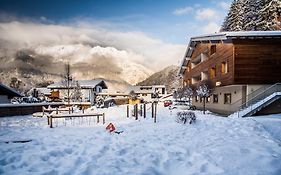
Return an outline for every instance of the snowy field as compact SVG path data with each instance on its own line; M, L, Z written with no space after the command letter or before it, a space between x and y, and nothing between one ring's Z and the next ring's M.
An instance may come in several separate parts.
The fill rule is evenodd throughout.
M96 124L92 121L83 121L78 124L68 123L66 125L54 122L55 129L48 128L46 118L34 118L30 116L24 116L0 118L0 174L22 175L27 174L72 174L95 175L169 175L223 174L234 175L281 175L281 115L253 118L228 118L218 117L211 114L203 115L200 111L196 111L197 123L190 125L185 125L174 122L175 111L171 112L159 106L158 121L155 125L149 112L146 119L141 118L137 121L132 118L126 118L125 107L114 107L106 110L107 124L112 121L117 129L124 132L120 134L108 133L105 129L106 125ZM5 143L9 141L17 140L33 140L26 143Z

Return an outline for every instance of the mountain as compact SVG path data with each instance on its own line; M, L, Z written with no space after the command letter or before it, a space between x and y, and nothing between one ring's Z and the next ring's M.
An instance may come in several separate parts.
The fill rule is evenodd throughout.
M114 48L97 46L88 48L84 46L76 45L64 45L43 47L39 45L38 47L33 48L16 50L13 54L9 54L6 52L1 52L8 54L0 55L0 82L9 85L13 84L14 87L23 92L28 90L33 87L40 86L45 86L53 82L62 80L65 73L65 66L68 61L70 64L71 73L74 79L81 79L85 80L89 79L102 78L110 85L110 91L116 91L121 90L131 84L135 84L138 82L143 80L151 75L153 71L145 67L141 64L126 58L121 51Z
M168 93L172 93L173 89L178 88L180 84L180 78L177 76L179 68L178 66L173 65L168 67L167 67L160 71L153 74L149 77L143 81L138 83L137 85L166 85L166 86Z
M264 31L281 30L281 0L234 0L231 5L229 12L223 23L222 28L221 26L221 31L253 31L257 30L260 31Z

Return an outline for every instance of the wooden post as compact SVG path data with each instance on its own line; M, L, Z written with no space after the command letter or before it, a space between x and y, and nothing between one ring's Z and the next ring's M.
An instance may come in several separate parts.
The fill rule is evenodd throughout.
M140 105L140 116L142 116L143 112L143 107L141 103Z
M99 123L99 115L97 115L97 123Z
M142 114L144 114L144 118L146 118L146 104L145 102L143 108L144 112L143 110L144 113Z
M58 114L58 106L56 109L56 114Z
M138 119L138 104L136 104L136 106L135 111L136 109L135 113L136 115L135 116L137 121Z
M154 116L154 103L153 101L151 105L153 106L151 106L152 110L152 119Z
M127 105L127 118L129 118L129 105Z
M52 117L50 115L50 128L53 128Z
M50 124L49 115L48 117L47 115L47 122L49 126Z
M44 115L44 106L42 106L42 118Z
M103 113L103 124L105 124L105 113Z
M154 123L156 123L157 110L157 103L156 101L155 106L154 119Z
M84 106L82 109L83 115L84 113Z
M72 109L72 113L74 113L73 107L70 109Z

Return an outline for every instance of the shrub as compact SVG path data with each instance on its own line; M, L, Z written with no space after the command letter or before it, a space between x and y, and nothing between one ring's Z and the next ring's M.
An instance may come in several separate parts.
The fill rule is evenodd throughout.
M186 111L180 111L182 112L178 112L175 119L176 122L179 123L185 124L188 123L190 124L195 123L196 119L196 116L194 112Z

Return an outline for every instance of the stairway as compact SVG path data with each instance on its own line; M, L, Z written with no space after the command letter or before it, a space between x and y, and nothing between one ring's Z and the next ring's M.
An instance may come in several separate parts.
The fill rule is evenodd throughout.
M275 101L281 98L281 83L277 83L273 85L260 92L248 99L248 100L238 107L239 110L228 116L231 117L247 117L252 115L269 105Z

